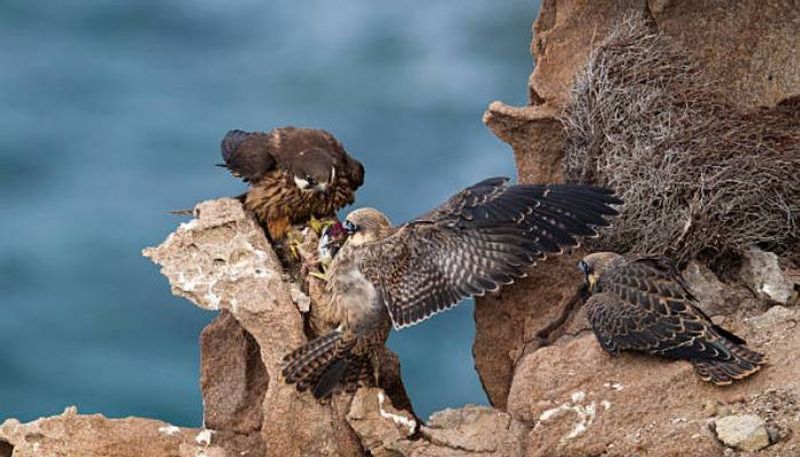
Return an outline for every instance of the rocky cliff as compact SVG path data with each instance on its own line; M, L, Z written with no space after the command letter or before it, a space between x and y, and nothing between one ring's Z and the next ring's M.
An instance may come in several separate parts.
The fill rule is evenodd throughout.
M752 247L724 277L701 261L688 261L683 272L712 319L746 338L751 346L769 355L769 365L755 377L726 389L699 382L688 364L626 354L612 359L596 343L579 311L556 331L551 345L542 348L535 336L581 279L574 265L581 252L545 262L531 277L497 295L478 300L475 313L477 332L474 348L476 367L494 408L470 406L439 412L423 423L414 415L402 385L397 358L387 350L382 386L339 396L325 406L277 381L281 356L304 341L309 330L326 324L314 319L321 287L312 277L302 285L285 273L260 229L235 200L223 199L199 204L193 220L182 225L159 246L144 251L170 280L172 292L203 308L221 312L201 336L204 428L189 430L151 419L110 419L69 409L62 415L23 424L11 419L0 426L0 456L69 455L128 456L238 456L242 455L417 456L643 456L800 455L800 345L798 297L800 273L788 259ZM780 105L800 92L800 6L791 2L545 0L535 25L532 50L537 66L529 81L530 104L519 108L492 102L483 119L492 131L513 147L522 182L561 182L566 136L562 115L571 102L575 80L592 53L620 23L634 15L685 51L707 80L716 81L730 106L744 111Z

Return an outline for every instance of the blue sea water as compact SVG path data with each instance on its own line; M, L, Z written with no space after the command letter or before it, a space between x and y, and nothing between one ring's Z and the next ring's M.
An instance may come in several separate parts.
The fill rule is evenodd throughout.
M72 0L5 0L0 6L0 418L29 420L77 405L81 412L101 412L112 417L133 415L157 417L179 425L198 426L201 422L198 335L214 315L173 296L156 266L140 255L141 248L159 243L181 220L166 213L201 200L241 192L244 186L214 164L219 161L218 141L229 128L264 130L287 124L328 128L367 166L366 183L358 195L358 206L378 206L399 223L445 200L451 193L488 175L515 175L511 151L481 124L481 114L492 99L519 104L526 102L526 83L532 64L528 49L531 23L539 7L535 0L415 0L399 2L370 2L362 0L268 2L253 0ZM391 337L390 346L400 354L406 386L419 415L468 403L487 403L472 362L471 348L474 332L471 302Z

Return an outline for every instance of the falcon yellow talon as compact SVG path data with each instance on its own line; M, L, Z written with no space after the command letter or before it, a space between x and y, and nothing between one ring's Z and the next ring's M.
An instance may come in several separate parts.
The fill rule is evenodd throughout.
M327 274L322 272L313 271L308 273L309 276L312 276L326 282L330 279L329 278Z
M309 220L307 224L309 228L315 232L315 233L320 234L322 229L321 223L316 217L312 215Z
M285 242L286 247L289 253L291 258L297 260L301 258L300 252L304 241L302 234L295 230L290 228L286 233Z

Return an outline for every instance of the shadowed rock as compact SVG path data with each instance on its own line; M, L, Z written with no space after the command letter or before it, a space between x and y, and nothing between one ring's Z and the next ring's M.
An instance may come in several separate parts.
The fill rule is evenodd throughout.
M217 318L203 330L200 338L201 350L201 374L200 383L203 397L204 411L203 426L216 430L225 430L243 434L258 433L261 429L263 416L262 409L263 400L269 383L269 379L261 359L259 346L253 337L240 325L229 311L223 310Z

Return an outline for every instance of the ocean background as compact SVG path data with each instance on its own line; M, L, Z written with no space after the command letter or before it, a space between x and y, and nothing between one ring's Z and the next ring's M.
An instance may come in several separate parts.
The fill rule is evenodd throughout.
M198 201L242 192L244 185L213 164L219 162L219 141L228 129L267 130L284 124L328 128L367 169L365 185L358 194L357 206L378 206L397 224L433 207L464 186L491 175L515 176L512 152L480 122L484 110L493 99L523 105L532 61L529 53L530 29L539 7L535 0L418 0L398 2L370 2L363 0L268 2L257 0L72 0L4 0L0 5L0 419L14 417L27 421L77 405L80 412L155 417L183 426L200 426L203 417L199 385L199 332L215 315L171 295L156 266L139 254L142 248L160 243L182 220L166 212L191 206ZM390 337L390 345L401 357L404 382L419 415L468 403L487 404L470 354L474 333L472 302Z

